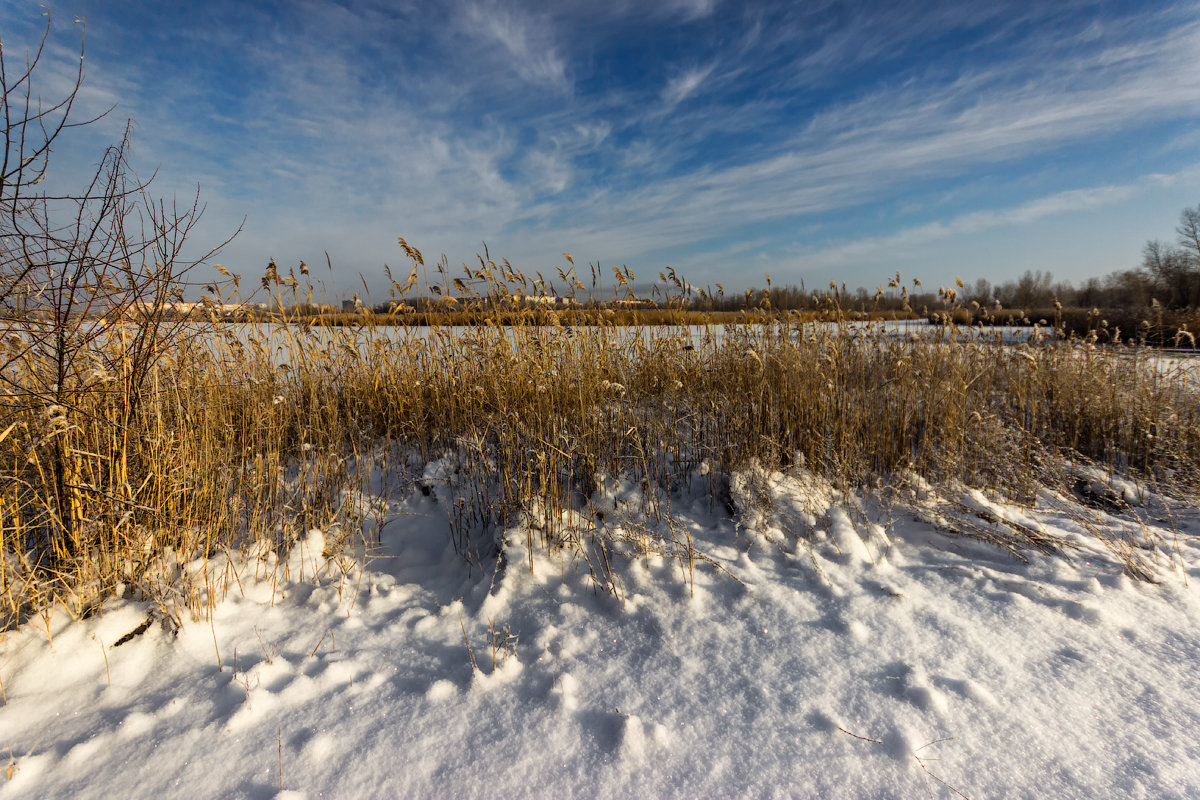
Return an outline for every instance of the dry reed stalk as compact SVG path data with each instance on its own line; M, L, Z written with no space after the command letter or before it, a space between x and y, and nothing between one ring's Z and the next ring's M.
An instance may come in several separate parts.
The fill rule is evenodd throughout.
M621 593L613 543L598 526L582 531L571 517L606 503L605 476L623 476L642 488L642 515L670 523L670 497L681 485L701 480L715 503L723 479L754 462L767 469L799 469L821 476L847 498L912 473L952 498L962 488L984 488L999 500L1030 504L1045 486L1069 486L1072 463L1095 463L1176 496L1193 495L1200 475L1200 395L1187 374L1160 369L1149 350L1050 338L1039 344L1008 345L975 329L946 326L914 341L847 318L833 295L819 315L764 314L751 323L684 330L599 310L583 324L547 309L497 310L516 287L535 283L507 265L482 260L462 304L483 323L467 327L391 328L368 316L361 326L191 323L187 335L148 340L144 331L121 325L79 347L80 359L104 368L63 374L35 348L19 346L8 361L0 402L0 458L0 605L7 626L61 602L82 614L120 586L164 603L190 596L189 613L205 614L226 585L225 574L189 574L180 567L222 552L275 571L288 548L314 528L326 530L329 552L368 553L386 521L384 510L358 512L378 485L417 484L424 465L437 460L444 468L427 488L442 500L455 546L471 564L485 563L494 553L496 533L522 518L535 530L528 547L580 552L607 591ZM958 532L991 540L1017 553L1062 547L1018 530L963 523ZM676 555L688 586L703 555L669 523L669 538L652 546ZM284 294L313 296L275 277L271 304L284 307ZM146 370L136 372L134 341L156 353ZM56 377L70 404L56 409L45 389ZM1128 543L1104 542L1131 565ZM371 466L381 441L392 454Z

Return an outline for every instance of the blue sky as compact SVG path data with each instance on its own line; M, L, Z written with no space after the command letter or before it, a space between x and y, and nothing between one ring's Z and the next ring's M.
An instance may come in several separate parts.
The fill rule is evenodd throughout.
M528 272L563 265L563 250L583 261L628 265L644 279L671 265L698 285L720 282L728 289L775 284L877 286L897 271L930 284L982 277L1001 282L1032 268L1074 281L1135 266L1147 238L1171 239L1180 209L1200 203L1200 4L1151 2L737 3L706 0L582 3L413 2L160 3L50 0L54 32L42 89L48 97L64 85L77 56L81 16L87 24L85 111L118 105L106 120L65 140L55 155L59 181L92 163L128 117L137 121L134 162L165 196L199 191L208 208L199 237L214 242L246 218L244 230L218 259L235 271L257 276L271 256L283 266L333 259L339 288L354 291L361 271L373 289L383 285L382 264L407 268L395 237L459 265L486 245ZM22 52L44 23L39 2L0 0L5 56Z

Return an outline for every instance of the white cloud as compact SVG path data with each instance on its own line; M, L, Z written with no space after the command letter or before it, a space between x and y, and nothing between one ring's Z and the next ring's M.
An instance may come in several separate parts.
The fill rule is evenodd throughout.
M662 98L668 108L673 108L695 94L713 71L715 64L709 64L702 67L696 67L684 70L670 79L662 92Z
M886 235L866 237L859 236L819 248L793 247L782 252L774 249L769 259L777 271L794 271L799 264L806 273L837 272L868 265L909 262L920 259L930 245L941 245L956 241L961 243L994 231L1011 230L1012 236L1025 236L1022 232L1064 215L1084 215L1090 219L1101 212L1122 207L1147 195L1157 195L1170 188L1193 185L1200 179L1200 162L1173 174L1149 173L1127 183L1074 189L1040 197L1007 208L976 211L905 228ZM1139 240L1135 237L1132 243L1135 247Z
M1107 59L1106 51L1052 70L1046 83L1007 84L1000 69L965 79L949 87L914 84L897 93L881 93L826 111L776 150L744 164L698 170L657 184L624 199L617 209L588 209L587 215L607 229L652 226L661 231L680 230L680 242L661 236L657 246L665 247L748 220L764 220L852 206L866 199L884 196L911 179L955 174L978 165L1000 162L1124 129L1147 121L1189 115L1200 103L1200 72L1173 69L1173 57L1194 44L1199 32L1195 24L1144 46L1141 60L1115 73L1096 71ZM1093 72L1090 85L1076 89L1056 76L1062 73ZM668 218L687 221L680 226L662 224Z
M473 3L464 7L468 31L478 37L498 43L506 50L508 57L503 63L528 82L564 90L569 87L566 61L558 52L551 30L545 19L538 20L529 15L522 15L514 6L489 6Z
M714 13L718 5L718 0L671 0L663 4L667 8L679 12L687 20L693 20L709 16Z
M1135 183L1117 186L1107 186L1067 191L1036 199L1009 209L979 211L904 229L885 236L861 238L819 250L806 252L798 256L809 267L833 268L856 264L861 261L956 237L974 235L998 228L1029 225L1054 215L1093 210L1119 203L1146 191L1157 176L1148 176Z
M592 42L619 38L633 25L675 25L717 10L707 2L649 9L562 3L544 11L480 1L450 6L458 25L412 27L382 6L341 8L315 0L298 7L297 31L242 50L258 76L243 88L242 111L209 115L206 107L166 102L152 90L189 98L194 75L183 71L156 84L136 59L111 58L89 70L89 103L120 99L122 113L140 118L139 154L164 165L163 188L187 187L199 175L216 216L231 220L250 212L249 229L230 251L250 263L328 248L368 270L393 256L396 234L461 259L486 239L510 256L532 260L567 249L629 264L666 251L699 252L746 227L785 221L797 228L818 214L907 196L913 183L959 177L1173 120L1195 119L1200 102L1200 71L1179 68L1200 61L1200 27L1194 19L1115 21L1073 32L1035 25L1001 56L954 76L937 66L902 69L893 57L922 38L968 27L1029 25L1028 11L1015 18L996 12L984 20L962 3L924 16L912 10L835 25L816 11L778 20L748 13L743 29L720 30L706 45L673 55L686 65L665 84L612 82L601 90L583 86L610 80ZM913 226L878 246L897 246L994 228L1059 212L1054 204L1117 202L1097 191L1054 195L1009 209ZM867 64L875 71L850 94L828 96L840 72ZM422 59L406 56L419 33ZM819 103L807 101L815 86L826 88ZM724 240L710 247L744 251Z

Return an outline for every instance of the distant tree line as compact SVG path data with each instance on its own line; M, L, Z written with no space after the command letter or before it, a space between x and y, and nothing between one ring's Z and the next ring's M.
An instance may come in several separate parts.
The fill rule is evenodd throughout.
M705 312L739 312L749 310L831 312L928 318L937 321L951 318L960 323L1005 324L1052 323L1066 332L1082 334L1094 329L1107 329L1113 334L1162 343L1177 339L1179 332L1200 328L1200 207L1182 210L1174 242L1147 241L1139 266L1088 279L1077 286L1068 281L1055 281L1050 271L1028 270L1014 280L994 284L983 278L933 290L916 279L902 280L898 273L884 287L851 289L834 283L814 289L801 285L776 286L767 276L767 287L727 293L721 284L699 287L688 283L671 270L656 283L633 286L631 271L614 269L621 286L610 296L594 282L590 291L560 271L567 295L558 295L555 286L539 278L529 287L511 282L502 292L472 293L460 279L441 287L429 286L433 294L417 294L366 307L356 297L339 308L303 302L283 311L286 315L355 318L367 311L392 316L455 313L573 310L638 311L660 309Z
M803 285L752 289L740 294L726 294L719 285L691 295L689 306L699 310L729 311L767 307L779 310L818 310L834 299L844 308L859 311L911 311L919 316L944 307L948 298L959 304L977 309L993 308L1042 310L1056 307L1114 309L1135 312L1156 307L1177 311L1200 309L1200 205L1182 211L1175 243L1149 240L1143 249L1141 265L1102 277L1091 277L1078 286L1068 281L1055 282L1050 272L1027 270L1019 278L994 285L986 279L935 292L923 288L918 280L901 290L898 278L874 291L862 287L848 292L845 286L809 291Z

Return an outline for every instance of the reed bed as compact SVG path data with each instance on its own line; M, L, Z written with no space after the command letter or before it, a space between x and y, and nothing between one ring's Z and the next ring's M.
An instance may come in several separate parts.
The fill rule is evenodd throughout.
M1047 489L1084 503L1103 502L1080 476L1096 468L1193 502L1200 482L1200 392L1185 372L1164 367L1153 350L1054 337L1013 345L947 323L933 336L909 337L848 320L832 297L821 316L773 313L731 324L682 329L609 312L576 326L568 313L544 309L487 320L468 327L386 328L365 315L354 325L187 323L186 334L156 338L146 359L145 320L117 323L79 345L66 369L28 339L19 320L6 323L5 384L0 402L0 616L5 627L60 607L85 616L114 594L153 598L172 616L203 615L228 586L238 563L270 571L311 528L323 530L327 556L368 557L386 520L386 492L424 491L437 497L448 514L450 537L468 565L485 564L497 554L496 537L516 522L531 529L529 548L599 550L611 574L601 500L615 477L642 487L644 516L670 526L670 502L681 491L702 491L731 514L747 514L745 492L731 492L731 477L750 469L815 475L845 496L916 507L930 490L951 498L977 488L998 501L1031 504ZM1023 557L1068 546L1001 520L965 522L949 530L991 541ZM483 259L463 302L508 293L519 272ZM1134 543L1110 544L1132 574L1146 578ZM277 305L296 287L273 275ZM421 254L402 242L418 272ZM394 286L400 296L416 283Z
M453 311L348 312L326 311L299 313L289 310L261 314L260 322L287 322L305 325L340 326L373 326L436 327L557 325L572 326L604 325L633 326L691 326L762 323L769 321L899 321L920 319L915 313L883 310L862 311L844 310L799 311L752 307L735 311L717 311L647 306L643 308L630 309L596 304L588 306L531 310L481 309Z

